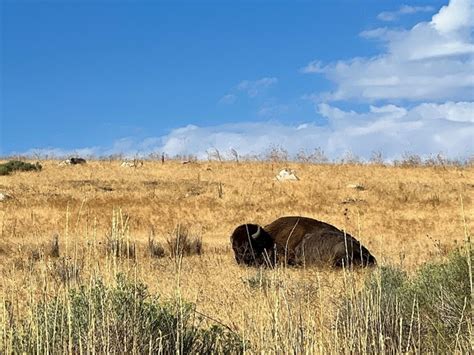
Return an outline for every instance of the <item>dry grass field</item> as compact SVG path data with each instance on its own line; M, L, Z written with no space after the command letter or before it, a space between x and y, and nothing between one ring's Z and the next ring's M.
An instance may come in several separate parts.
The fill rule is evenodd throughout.
M11 317L15 314L31 314L31 305L66 293L70 288L90 284L98 276L107 284L113 284L118 272L146 284L151 294L158 294L163 301L183 300L193 303L206 324L220 324L245 339L244 351L251 353L320 353L359 352L357 346L342 344L335 327L340 301L349 290L358 289L377 269L346 271L325 268L277 268L273 270L260 270L236 265L229 242L229 236L235 227L246 222L266 224L284 215L302 215L328 222L356 236L376 257L380 265L393 265L412 274L426 262L445 258L451 250L464 244L472 229L474 218L474 167L397 167L370 165L319 165L292 163L248 162L238 163L200 162L183 165L179 162L147 162L140 168L125 168L117 161L92 161L82 166L58 166L58 161L44 161L42 172L22 172L0 177L0 192L7 192L12 198L0 203L0 304L0 353L14 352ZM177 234L177 230L202 238L203 247L200 255L172 257L166 240ZM284 167L294 168L301 181L281 183L273 178ZM68 346L73 353L90 352L89 343L79 350ZM363 189L350 188L347 184L361 184ZM132 345L129 352L141 352ZM164 247L164 255L160 254L159 245ZM466 349L461 346L453 345L452 349ZM47 349L37 347L39 354Z

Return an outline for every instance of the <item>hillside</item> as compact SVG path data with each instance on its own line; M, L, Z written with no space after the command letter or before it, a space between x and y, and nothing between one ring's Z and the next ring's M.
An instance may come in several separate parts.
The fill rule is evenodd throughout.
M236 163L200 162L183 165L179 162L147 162L140 168L122 168L119 161L93 161L81 166L58 166L58 161L44 161L41 172L22 172L0 177L0 192L8 193L12 198L0 203L0 301L14 303L18 312L36 297L42 297L90 280L93 275L100 275L110 284L119 271L146 283L151 292L160 294L163 299L174 299L177 295L196 304L197 310L247 336L258 351L270 350L290 351L293 337L297 337L298 322L314 330L305 345L321 351L323 346L333 347L329 324L336 314L336 302L346 290L347 275L340 270L311 268L262 271L236 266L228 239L235 227L246 222L265 224L284 215L303 215L331 223L355 236L372 251L381 265L393 265L412 273L427 261L442 260L450 251L464 243L474 221L474 169L470 167L397 167L366 165L323 165L253 162ZM178 231L202 239L202 254L173 259L166 241ZM300 180L292 182L278 182L273 177L285 166L295 170ZM355 284L359 285L373 270L354 271ZM287 334L285 342L278 338L272 327L276 321Z

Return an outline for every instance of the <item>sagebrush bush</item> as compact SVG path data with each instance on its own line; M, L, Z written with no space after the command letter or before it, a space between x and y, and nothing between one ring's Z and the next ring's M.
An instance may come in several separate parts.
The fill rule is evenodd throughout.
M53 238L50 244L49 253L50 256L53 257L59 257L60 255L59 234L56 234L52 236L54 237Z
M8 175L13 172L16 171L40 171L43 167L38 163L33 164L26 162L15 160L10 160L10 161L6 163L0 164L0 175Z
M420 309L422 334L423 334L422 344L431 349L442 350L455 348L456 343L466 344L469 340L468 327L471 320L472 305L468 257L459 251L450 254L448 262L444 263L429 263L418 272L411 283L411 290L418 300ZM471 266L474 259L474 255L470 254Z
M186 228L182 227L177 227L173 233L166 240L167 244L170 254L173 258L177 257L195 255L201 255L203 252L202 238L197 235L192 235Z
M351 292L342 302L337 321L337 336L342 338L344 346L349 347L349 351L374 353L387 352L421 352L448 353L456 351L470 352L470 335L469 322L471 322L471 276L468 258L474 261L473 255L469 252L456 251L449 255L447 261L427 264L410 277L404 272L393 267L382 267L366 284L360 293Z
M148 248L149 254L151 257L158 258L162 258L166 255L165 250L165 249L159 241L155 240L154 236L153 238L151 235L148 240Z
M31 315L20 317L14 315L11 307L4 307L9 314L11 331L7 332L4 344L10 344L10 348L0 352L17 353L101 353L176 354L242 353L243 343L239 336L220 325L215 324L207 328L203 327L203 319L197 315L193 304L178 301L174 303L160 302L158 298L150 295L144 284L129 281L120 273L115 286L106 286L99 278L90 284L70 289L69 293L31 306Z

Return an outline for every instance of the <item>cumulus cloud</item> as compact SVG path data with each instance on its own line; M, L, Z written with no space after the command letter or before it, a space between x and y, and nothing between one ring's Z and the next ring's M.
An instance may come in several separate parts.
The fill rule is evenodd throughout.
M361 113L353 111L345 111L325 103L319 104L316 110L327 120L327 124L319 125L308 123L301 125L286 125L269 122L228 124L208 127L200 127L191 125L171 131L167 136L163 137L163 145L159 148L171 155L193 153L204 159L207 155L207 150L212 147L224 152L235 149L242 155L262 153L272 145L281 146L293 154L302 149L310 150L320 147L332 158L337 158L349 151L367 158L373 151L382 151L387 158L397 158L403 152L408 151L424 155L440 152L452 157L464 157L474 153L472 138L474 134L474 119L470 113L474 112L474 102L448 102L444 104L421 104L409 109L393 105L371 106L369 112Z
M448 6L443 6L438 13L433 16L431 23L438 31L445 34L449 34L461 29L465 29L472 28L474 19L474 3L470 0L452 0Z
M384 52L372 58L354 58L324 65L317 61L309 63L302 71L308 73L321 73L336 84L336 90L320 96L321 100L335 101L353 99L370 102L381 100L433 101L440 102L448 100L462 101L474 99L474 44L472 40L472 34L474 27L474 0L452 0L449 4L443 7L432 18L430 22L422 22L407 30L380 28L362 32L361 36L382 41L385 46Z
M398 10L394 11L385 11L378 14L377 18L383 21L394 21L396 20L403 15L408 15L417 13L422 12L430 12L434 10L435 9L431 6L414 6L402 5Z
M126 138L117 141L110 147L105 148L97 147L68 151L56 149L38 149L27 152L60 156L66 156L74 154L103 156L122 153L126 156L147 155L153 152L164 152L170 156L193 154L202 159L206 159L208 150L216 148L224 155L234 148L241 155L257 155L263 153L273 146L280 146L293 155L302 150L310 151L316 148L322 148L331 159L337 159L349 152L368 159L374 151L382 152L386 159L398 159L405 151L425 156L440 152L449 157L456 158L464 158L474 154L474 145L472 141L474 134L474 102L447 102L443 104L423 103L408 109L394 105L370 106L368 112L347 111L326 103L317 104L317 112L327 120L325 124L306 123L297 125L288 125L272 122L247 122L201 127L194 125L189 125L172 130L166 136L138 140Z

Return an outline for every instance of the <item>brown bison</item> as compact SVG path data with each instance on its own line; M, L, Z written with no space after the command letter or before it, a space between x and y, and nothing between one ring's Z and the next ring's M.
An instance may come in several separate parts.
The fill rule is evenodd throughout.
M230 237L236 260L239 264L254 265L274 265L278 263L283 263L287 265L328 264L338 267L352 265L368 266L377 264L375 257L353 237L331 225L311 218L296 216L292 217L282 217L264 227L253 224L244 224L236 228Z

